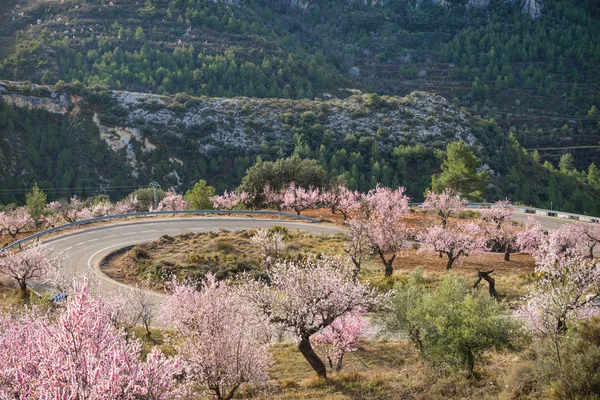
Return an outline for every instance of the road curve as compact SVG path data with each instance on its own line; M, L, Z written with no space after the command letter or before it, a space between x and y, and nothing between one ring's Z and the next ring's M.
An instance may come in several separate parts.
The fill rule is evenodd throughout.
M137 221L84 229L44 241L52 250L53 254L62 258L64 267L69 277L92 273L101 281L103 294L110 295L117 287L128 288L125 284L116 281L103 274L99 268L100 261L109 254L121 248L134 244L154 241L164 234L175 235L188 232L201 232L221 229L236 230L259 228L269 228L275 225L282 225L292 230L299 229L318 234L344 232L343 228L320 224L284 221L272 219L227 218L216 218L197 217L193 218L175 218L169 219ZM518 221L525 221L527 217L532 216L542 223L543 229L550 230L556 229L565 224L574 221L560 218L528 214L515 213L514 219ZM165 301L166 295L153 292L157 302Z
M103 274L99 268L100 261L109 254L121 248L139 243L150 242L160 238L163 234L176 235L188 232L196 233L221 229L240 230L259 228L269 228L275 225L282 225L291 230L299 229L317 234L327 233L332 234L343 232L343 229L321 224L283 221L274 219L224 218L203 218L176 218L165 220L155 220L139 221L92 228L66 234L58 237L45 240L54 255L60 257L63 261L63 265L68 275L73 277L93 273L100 280L102 293L109 296L119 287L128 288L128 286L112 279ZM151 292L157 303L162 303L167 296L159 293Z

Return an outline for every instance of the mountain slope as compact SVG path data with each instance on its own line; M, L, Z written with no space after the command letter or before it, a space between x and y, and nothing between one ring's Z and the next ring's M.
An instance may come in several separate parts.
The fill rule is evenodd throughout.
M0 85L2 104L0 108L0 159L2 187L17 189L1 193L3 202L23 199L19 189L27 190L35 180L55 198L75 193L87 195L106 191L114 197L126 193L122 186L144 186L153 181L184 191L201 177L220 190L236 188L248 167L258 159L273 160L293 154L317 159L332 177L343 175L351 188L367 190L378 182L391 186L404 185L410 197L420 200L434 173L438 172L446 143L462 139L474 149L492 176L486 190L486 199L493 200L507 196L526 203L546 207L551 200L557 208L594 214L598 212L598 189L581 183L567 174L545 168L533 159L493 121L481 119L450 105L444 98L424 92L415 92L403 98L373 95L355 95L343 100L302 100L192 97L184 95L163 96L121 91L90 90L80 85L43 86L3 81Z

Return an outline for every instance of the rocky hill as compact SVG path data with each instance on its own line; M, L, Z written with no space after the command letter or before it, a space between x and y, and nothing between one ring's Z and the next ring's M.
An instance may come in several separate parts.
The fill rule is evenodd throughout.
M116 197L154 180L182 192L202 177L220 190L236 188L248 167L260 160L274 160L294 154L318 160L331 177L342 176L351 188L367 190L379 182L389 186L404 185L412 198L419 200L430 183L432 174L439 171L446 144L458 140L464 140L482 160L481 168L489 172L490 180L485 190L487 199L510 198L543 207L550 201L562 209L596 214L598 207L594 179L579 180L568 171L557 171L541 164L529 155L492 120L483 120L451 104L440 96L424 92L415 92L403 97L356 94L344 99L306 100L195 97L182 94L173 96L110 90L58 83L52 86L0 80L0 180L2 187L14 189L0 193L0 202L19 201L24 192L36 181L49 192L51 199L76 193L83 196L105 192Z

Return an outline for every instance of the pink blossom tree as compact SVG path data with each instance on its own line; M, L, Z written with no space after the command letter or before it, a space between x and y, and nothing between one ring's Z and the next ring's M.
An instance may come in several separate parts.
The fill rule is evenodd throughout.
M367 193L362 213L356 218L365 218L368 225L369 233L374 250L379 256L384 267L384 272L386 277L390 277L393 272L393 262L402 249L406 246L408 239L415 234L405 224L398 220L409 213L408 203L409 198L404 195L404 188L392 189L378 186Z
M546 241L540 246L540 250L536 258L535 272L540 278L532 287L530 293L526 298L526 304L518 309L517 314L525 323L526 327L534 336L549 339L554 343L558 363L561 364L561 358L560 345L566 331L579 321L600 314L600 309L592 306L592 301L599 297L600 289L600 262L588 259L570 250L564 252L556 247L552 241Z
M164 307L163 312L165 319L179 334L175 347L184 364L187 377L189 381L213 392L218 400L230 400L241 385L260 386L266 383L271 363L268 352L268 344L261 342L258 338L257 327L263 326L262 318L238 293L237 289L225 282L218 282L210 273L203 282L201 291L196 291L193 285L175 284L173 293Z
M360 271L362 263L366 257L373 253L374 248L371 236L370 225L366 219L362 218L357 218L349 221L348 237L349 239L348 243L344 246L344 251L353 263L355 267L353 272L353 276L356 277Z
M357 282L353 277L352 268L339 258L324 257L319 259L309 259L302 261L279 262L274 265L269 273L270 286L263 282L247 281L242 287L243 296L258 308L272 323L288 329L297 337L299 350L315 371L318 376L326 378L327 374L325 364L315 352L310 341L311 337L331 324L338 318L355 310L365 311L376 305L385 305L389 300L389 295L379 295L369 285Z
M439 193L432 191L428 191L425 200L421 206L423 209L435 211L441 218L442 227L446 228L447 221L454 211L455 212L462 211L465 207L468 201L464 199L460 199L451 189L447 188L443 192Z
M481 231L484 233L490 244L490 250L500 250L504 252L504 261L510 261L510 255L517 247L517 240L521 231L518 225L512 222L504 222L499 228L497 224L485 224L481 227Z
M0 273L14 279L18 284L23 298L28 299L27 285L30 280L45 277L51 269L58 268L56 265L60 262L55 258L51 257L48 246L37 243L24 248L20 251L16 252L10 252L0 255Z
M97 203L90 206L89 209L93 217L101 217L109 215L113 213L113 210L114 206L110 201L106 200L107 201L102 201Z
M267 184L263 190L263 197L265 205L270 206L275 206L278 211L282 211L284 200L284 196L285 190L277 190L273 189Z
M228 192L226 190L222 196L214 196L209 198L213 205L213 208L218 209L223 209L230 210L242 205L246 204L249 199L249 194L246 192L242 192L238 193L234 192Z
M438 253L446 254L448 258L446 269L450 270L455 262L462 257L466 257L470 254L476 252L484 252L486 249L486 239L479 226L473 223L463 223L449 226L445 229L440 226L431 227L423 234L419 236L422 251L432 251Z
M361 194L358 192L349 190L348 188L342 185L336 185L329 189L321 191L320 195L319 202L330 208L332 214L336 214L336 211L340 211L344 217L344 221L346 221L349 213L360 209L361 203Z
M156 209L151 208L150 211L175 211L186 210L189 206L188 202L184 200L182 195L177 194L171 191L167 191L164 198L159 202Z
M268 269L277 261L279 260L283 252L285 244L284 241L284 235L280 232L273 232L259 228L256 233L251 238L251 242L259 246L260 247L264 265Z
M368 322L360 312L351 312L335 319L330 325L311 337L311 344L315 349L316 353L320 356L327 359L331 369L339 372L342 368L343 357L346 353L355 352L358 348L359 341L368 326Z
M12 211L0 212L0 231L5 231L14 239L16 239L17 235L24 230L35 228L35 222L25 207L19 207Z
M119 288L106 300L109 307L111 320L116 327L122 329L128 333L139 324L145 327L147 339L151 337L150 324L151 319L156 311L157 306L155 296L151 293L149 284L146 283L134 286L129 288Z
M361 209L362 203L363 205L362 198L363 198L362 194L357 191L352 191L348 189L343 189L336 209L341 212L344 218L344 221L347 221L348 216L352 213L356 212Z
M0 330L0 398L74 399L107 400L111 399L128 400L144 399L165 400L175 398L181 393L174 378L180 371L177 359L167 359L156 347L151 351L145 363L140 360L141 344L136 340L126 340L121 332L111 324L106 305L102 299L90 296L85 282L74 286L74 291L69 297L65 308L54 318L43 315L34 318L30 315L8 316L0 312L0 326L7 329Z
M114 204L111 214L119 215L122 214L126 214L134 212L138 210L139 204L139 200L138 202L137 196L130 195L122 199Z
M295 211L299 216L302 211L313 207L319 202L319 190L313 187L306 189L301 187L297 187L293 181L290 184L283 194L283 199L282 208Z
M62 222L62 219L59 215L52 213L49 212L47 213L41 217L40 221L44 229L48 229L53 228L57 226Z
M69 201L55 201L48 204L47 208L49 212L56 214L63 218L66 222L70 223L91 218L93 217L91 210L85 206L85 205L77 196L73 196Z
M532 217L528 217L526 221L524 229L519 232L516 239L516 244L522 251L533 255L537 254L537 253L545 238L545 234L541 227L541 224L536 219Z
M496 225L497 229L500 229L503 224L512 222L512 216L514 212L514 207L510 201L507 200L503 201L498 201L490 208L481 210L482 218L486 221L492 223Z

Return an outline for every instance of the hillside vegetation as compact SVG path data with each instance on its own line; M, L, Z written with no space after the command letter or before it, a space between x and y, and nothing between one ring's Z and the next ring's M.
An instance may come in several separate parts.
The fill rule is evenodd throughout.
M250 166L256 162L275 160L292 155L316 159L332 179L341 175L350 188L364 191L380 182L387 186L405 186L409 195L418 202L431 182L431 175L440 171L447 144L459 140L465 141L482 161L481 170L490 172L483 197L491 201L507 196L525 203L547 208L551 200L556 208L593 214L598 212L598 174L585 174L575 170L572 162L562 164L559 170L530 156L512 136L507 136L494 120L485 120L451 106L441 97L417 91L403 98L373 95L356 95L343 100L299 100L198 98L184 95L168 96L86 89L82 86L58 84L53 87L4 82L1 86L4 104L0 106L2 141L0 145L4 187L18 189L2 193L2 202L20 201L35 181L54 198L76 194L87 196L105 189L115 198L130 192L122 186L144 186L153 180L185 191L202 176L219 191L237 187Z

